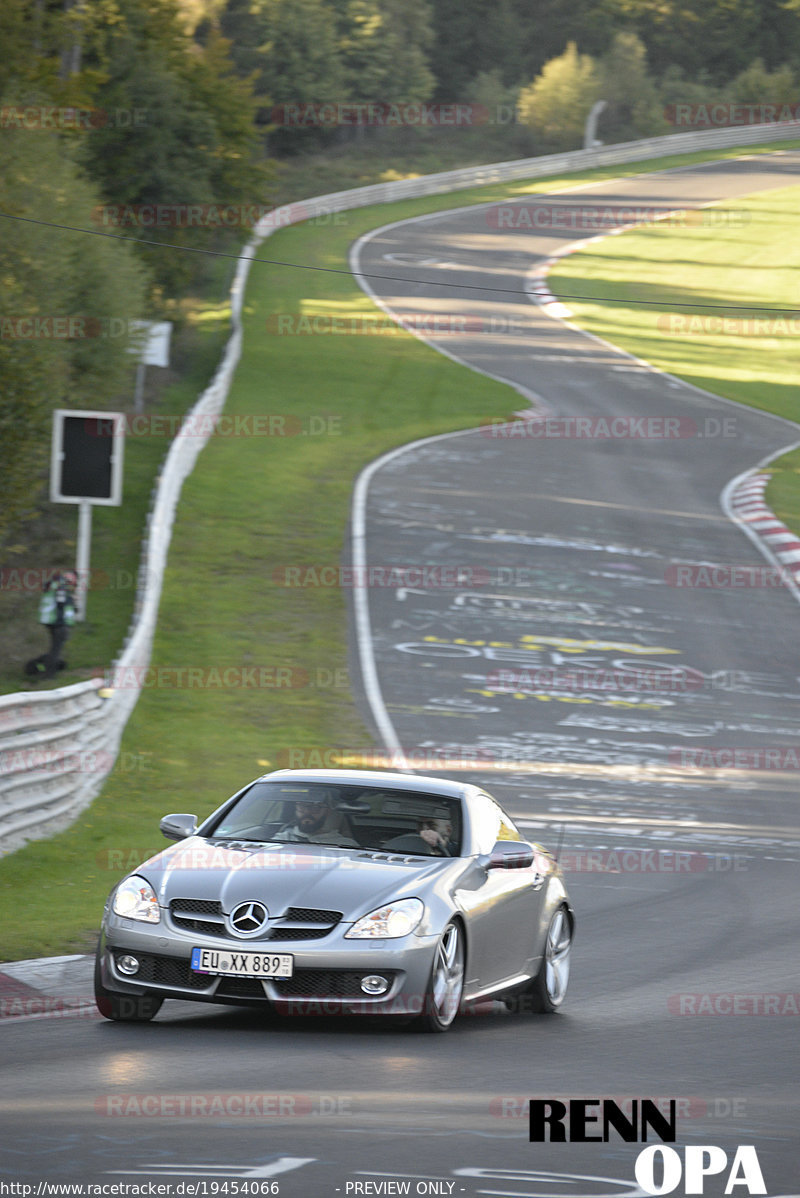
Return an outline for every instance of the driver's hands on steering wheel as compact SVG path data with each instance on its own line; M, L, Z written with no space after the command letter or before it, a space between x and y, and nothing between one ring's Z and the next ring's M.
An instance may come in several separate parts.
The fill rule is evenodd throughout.
M289 824L281 828L276 835L285 841L292 843L309 843L310 837L298 829L293 825Z
M440 833L431 828L422 828L418 834L423 841L432 849L434 853L445 856L450 856L446 843Z

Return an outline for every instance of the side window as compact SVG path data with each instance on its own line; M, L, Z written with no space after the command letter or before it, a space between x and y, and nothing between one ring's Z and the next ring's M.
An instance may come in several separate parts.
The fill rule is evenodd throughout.
M490 853L498 840L519 841L523 839L519 832L497 803L489 795L481 794L476 797L472 807L473 821L476 833L479 853Z
M519 841L523 839L519 831L494 800L487 795L483 794L477 796L472 807L473 819L477 837L479 853L490 853L498 840Z
M497 833L499 829L499 821L496 806L487 796L480 795L475 798L472 808L472 814L477 843L478 852L482 854L490 853L497 839Z
M496 805L500 815L500 828L497 839L511 841L522 841L524 838L508 816Z

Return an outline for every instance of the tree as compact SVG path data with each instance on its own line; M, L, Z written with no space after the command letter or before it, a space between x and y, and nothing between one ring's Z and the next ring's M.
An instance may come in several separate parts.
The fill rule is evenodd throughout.
M339 53L335 13L320 0L255 0L254 9L259 19L263 40L259 47L260 72L257 89L275 104L294 103L308 104L340 101L345 98L345 77Z
M132 378L133 360L127 351L129 345L128 320L145 316L146 279L129 246L116 241L30 223L37 220L82 226L101 197L81 175L73 150L54 133L20 130L6 130L0 143L0 211L26 221L1 220L0 251L0 477L0 541L13 522L35 509L42 469L49 453L51 411L56 407L111 407L117 394Z
M230 44L212 28L203 46L191 43L174 0L120 0L125 19L108 28L98 63L106 71L106 81L96 89L97 102L109 119L86 139L86 163L93 176L100 181L107 204L116 209L153 207L164 223L142 227L135 222L119 230L145 241L197 248L219 248L221 234L210 218L191 229L184 228L178 211L193 206L244 206L265 203L271 177L261 162L261 138L256 126L252 82L239 76L228 53ZM167 295L188 287L205 269L201 256L173 250L143 250L157 282ZM242 230L234 226L234 236L241 240Z
M645 46L635 33L621 32L616 34L611 47L599 62L599 97L607 102L607 108L600 117L599 130L600 139L605 142L626 141L670 132L655 85L648 73Z
M662 75L670 66L677 65L692 78L705 70L714 86L726 84L731 77L745 68L755 55L760 55L773 68L800 55L800 22L789 0L715 0L603 0L602 5L611 28L615 30L622 28L636 32L645 44L652 69Z
M417 102L429 99L434 90L434 78L427 64L427 52L433 37L427 0L350 0L340 18L340 47L348 98L365 101Z
M794 110L798 101L798 89L793 70L787 64L774 71L769 71L761 58L757 58L734 79L729 89L731 97L736 103L775 105L790 105Z
M512 6L512 0L493 0L488 6L485 0L433 0L433 22L434 37L430 53L430 66L436 80L436 95L446 101L459 101L465 98L470 81L482 72L499 70L505 83L513 83L520 78L522 67L519 51L521 40L520 18ZM530 14L530 0L526 0L528 10L524 18L529 26L535 23Z
M481 110L485 110L490 124L506 125L514 121L517 113L520 89L516 87L508 87L503 83L500 70L482 72L468 85L466 92L468 99Z
M600 80L596 64L590 56L579 54L575 42L570 42L562 55L549 61L531 85L521 91L518 106L519 119L548 142L559 148L577 148L581 146L586 119L599 95Z
M257 105L254 95L254 77L241 78L236 72L230 54L230 42L216 30L212 30L202 51L195 51L189 58L186 75L193 101L201 106L213 123L214 131L212 143L208 147L210 158L208 164L209 180L214 197L221 200L225 197L262 202L272 181L273 174L260 159L260 137L255 124Z

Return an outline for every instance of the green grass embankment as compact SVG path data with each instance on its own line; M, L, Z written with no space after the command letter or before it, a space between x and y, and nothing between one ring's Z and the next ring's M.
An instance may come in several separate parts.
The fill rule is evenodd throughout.
M567 304L577 325L695 386L794 421L800 420L800 388L797 365L800 323L797 283L800 255L800 187L759 193L676 219L604 239L564 259L549 275L550 289ZM765 499L779 518L800 535L800 449L774 460ZM631 301L650 300L646 307Z

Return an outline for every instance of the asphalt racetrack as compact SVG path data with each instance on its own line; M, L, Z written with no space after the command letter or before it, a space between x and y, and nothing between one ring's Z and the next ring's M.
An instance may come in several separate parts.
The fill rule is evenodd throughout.
M677 566L767 564L719 505L730 480L797 438L797 426L704 395L653 372L550 318L524 294L532 266L582 234L577 230L497 228L479 207L378 230L357 247L357 270L396 277L368 284L392 311L415 317L439 315L443 350L538 397L555 419L649 420L646 436L504 436L490 427L413 446L380 462L366 481L362 554L368 569L430 566L418 585L354 587L367 716L412 763L478 780L503 801L529 835L560 851L579 922L566 1008L552 1018L510 1014L497 1003L459 1020L445 1037L331 1018L275 1019L245 1010L168 1003L149 1026L110 1025L92 1013L7 1020L0 1026L2 1173L6 1185L51 1182L172 1186L149 1193L327 1195L428 1194L635 1198L638 1145L611 1133L607 1143L530 1144L526 1111L529 1098L677 1099L678 1160L688 1146L717 1146L728 1165L704 1181L703 1194L722 1195L737 1147L753 1145L770 1198L800 1193L798 1038L800 991L797 774L787 762L800 741L799 609L783 586L711 588L677 584ZM800 153L787 152L647 175L561 195L558 205L629 204L682 208L800 182ZM732 750L747 751L748 768L726 768ZM683 435L666 438L653 430L676 419ZM733 1195L760 1192L740 1175Z

